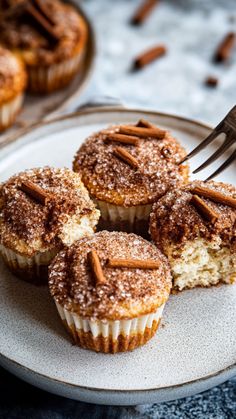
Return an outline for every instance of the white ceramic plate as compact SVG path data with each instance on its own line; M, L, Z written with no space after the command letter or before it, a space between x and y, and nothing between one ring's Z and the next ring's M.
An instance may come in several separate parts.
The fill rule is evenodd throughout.
M84 18L87 23L88 29L88 39L84 57L79 72L69 85L63 89L47 95L34 95L26 94L23 109L13 127L7 130L2 134L0 136L0 145L7 138L14 133L18 131L21 125L26 126L45 118L49 118L64 111L66 109L74 104L78 98L86 84L91 74L95 55L95 36L89 19L79 6L77 1L70 0L68 2L73 4Z
M133 352L114 355L98 354L73 346L65 331L50 297L47 288L37 288L20 281L12 276L1 263L0 270L0 316L1 320L0 339L0 361L1 365L28 382L54 393L84 401L105 404L138 404L165 401L197 393L220 383L233 376L236 372L236 286L224 286L208 289L198 289L171 296L165 309L162 325L158 333L149 343ZM45 165L64 166L70 167L74 153L87 135L112 123L133 122L142 116L159 125L172 131L189 150L195 146L210 132L210 128L200 123L168 115L117 108L103 108L84 111L37 127L1 150L0 163L0 179L4 180L14 173L26 168ZM223 181L235 183L235 163L220 177ZM194 167L203 160L202 154L194 163ZM213 144L211 151L217 146Z

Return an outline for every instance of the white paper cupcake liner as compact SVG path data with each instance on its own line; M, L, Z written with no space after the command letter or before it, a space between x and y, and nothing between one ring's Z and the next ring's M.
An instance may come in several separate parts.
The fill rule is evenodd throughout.
M58 249L55 248L44 252L37 252L34 256L30 257L23 256L4 246L0 244L0 252L5 262L10 269L17 275L26 280L39 283L41 279L45 282L45 278L41 278L42 272L42 267L47 267L58 252Z
M99 209L101 213L101 219L100 223L103 229L123 231L132 232L139 234L145 237L149 236L148 235L148 221L152 206L151 204L144 205L140 205L129 207L124 207L108 203L100 200L96 200L95 202Z
M68 84L72 79L78 71L80 65L84 54L83 49L79 53L72 58L67 60L60 63L53 64L49 66L36 66L38 67L29 66L27 67L28 73L28 88L31 92L38 93L49 93L58 89L62 88Z
M12 125L17 115L21 109L23 103L24 95L23 93L17 95L14 99L5 103L0 106L0 131L1 131Z
M124 352L132 350L144 344L153 337L159 325L164 305L164 304L156 310L156 312L152 313L128 320L117 320L113 321L107 320L91 320L83 318L76 314L65 309L59 304L56 302L57 309L62 320L69 332L73 337L75 343L79 346L85 349L89 349L97 352L110 353Z

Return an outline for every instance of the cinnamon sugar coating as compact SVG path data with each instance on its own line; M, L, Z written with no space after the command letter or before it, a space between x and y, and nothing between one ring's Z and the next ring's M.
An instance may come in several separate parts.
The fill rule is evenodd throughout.
M199 181L195 181L180 188L171 190L156 203L153 206L150 218L150 232L153 240L162 250L170 243L174 243L177 247L189 240L193 240L198 237L210 240L215 240L218 236L224 244L231 247L232 251L236 251L236 209L223 204L214 202L208 198L200 197L205 203L217 213L219 217L215 223L210 222L203 218L194 206L190 202L192 195L190 191L193 186L200 186L214 190L231 197L236 198L236 189L233 185L212 181L205 182Z
M13 99L25 89L27 78L24 66L20 59L9 51L4 48L0 46L0 105Z
M46 66L66 60L72 57L84 48L87 37L87 26L83 18L72 5L66 4L58 0L43 0L44 6L47 6L48 14L52 19L54 23L54 28L59 37L59 41L54 46L42 31L38 29L33 20L29 19L26 14L22 15L17 13L6 21L1 24L0 31L0 42L7 47L14 51L18 52L28 66Z
M9 248L25 255L30 256L39 251L43 251L56 246L61 247L63 243L62 228L74 215L78 221L83 215L93 216L97 211L86 190L79 176L67 168L57 169L48 167L31 169L13 176L7 181L2 184L0 188L0 243ZM42 205L20 190L21 182L29 180L50 194L51 198L47 200L45 205Z
M138 162L137 170L115 156L113 151L117 146L117 142L107 141L103 141L112 133L120 131L118 126L98 132L88 138L78 151L74 159L73 166L74 171L79 172L92 197L110 203L127 207L155 202L160 196L164 195L171 186L175 187L188 179L188 166L178 166L177 163L186 155L185 151L179 143L167 132L163 140L151 138L144 139L140 138L138 146L121 144Z
M137 235L120 232L113 232L101 231L92 236L81 239L70 247L58 254L49 268L49 283L50 291L55 300L66 309L75 312L83 317L104 320L128 319L153 312L168 299L171 286L171 277L168 263L164 255L152 244ZM112 258L152 259L160 262L159 268L154 270L144 269L118 268L107 268L106 263L107 257ZM95 250L99 256L106 281L106 283L95 286L87 259L87 255L90 250Z

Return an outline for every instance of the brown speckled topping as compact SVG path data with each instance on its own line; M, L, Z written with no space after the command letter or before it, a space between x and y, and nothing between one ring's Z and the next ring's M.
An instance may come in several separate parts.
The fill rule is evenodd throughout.
M236 244L236 209L222 204L216 203L209 199L201 197L207 204L211 208L220 216L214 224L205 220L190 202L192 195L189 191L193 186L203 186L220 192L231 197L236 198L236 188L232 185L211 181L207 182L195 181L188 185L178 189L174 189L170 191L155 204L154 204L150 218L150 230L152 238L157 245L163 249L170 243L177 245L182 245L188 240L193 240L199 236L210 240L218 236L228 245L232 244Z
M150 138L144 139L140 139L138 146L121 144L137 161L139 166L137 170L121 160L114 155L114 150L117 146L117 143L110 141L103 141L110 133L118 131L119 127L114 127L107 130L102 131L89 137L76 154L74 161L73 167L75 171L80 173L83 181L89 190L90 194L97 199L127 207L135 205L152 203L166 192L171 186L175 186L187 180L187 176L188 170L186 166L178 166L176 163L186 155L185 151L175 139L167 132L163 140Z
M73 311L84 317L106 319L112 319L131 318L154 311L167 300L171 285L171 279L166 259L155 246L135 234L129 234L121 232L110 232L102 231L89 238L83 238L66 250L59 253L50 268L49 285L51 293L58 303L68 310ZM155 270L122 268L107 268L106 263L107 257L114 258L152 259L160 261L160 268ZM99 256L106 282L95 287L87 259L87 255L90 250L95 250Z
M3 22L0 33L0 39L1 43L13 50L17 50L23 57L27 65L49 65L55 62L60 62L72 57L81 46L86 38L87 30L84 20L78 13L73 6L63 3L58 0L44 0L48 11L48 15L52 17L55 30L60 36L59 42L53 46L49 39L38 29L33 20L27 18L27 14L13 16L13 18L9 19L5 22Z
M23 91L26 85L26 75L24 67L21 61L9 51L4 48L0 47L0 104L11 99Z
M14 250L19 246L19 242L23 242L27 249L27 253L35 251L38 246L40 251L42 247L48 247L61 244L58 236L64 223L72 216L76 214L78 218L84 214L89 214L95 209L94 205L90 199L87 192L78 175L66 168L58 169L46 167L28 170L12 177L6 182L1 185L0 192L0 243ZM40 187L45 191L52 195L53 199L48 200L45 205L42 205L20 190L21 182L29 180ZM24 254L25 249L21 248Z

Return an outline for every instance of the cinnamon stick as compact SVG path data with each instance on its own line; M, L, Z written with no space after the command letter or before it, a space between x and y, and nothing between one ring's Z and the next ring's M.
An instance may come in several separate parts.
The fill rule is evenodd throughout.
M196 209L200 214L201 216L212 223L216 223L215 222L219 217L219 215L211 208L197 195L193 195L190 201L190 202Z
M56 25L55 24L53 17L53 16L50 15L50 11L49 11L47 6L47 2L44 1L46 0L33 0L34 4L38 9L43 16L47 19L52 26Z
M166 133L166 131L155 127L156 128L147 128L131 126L120 126L119 131L121 134L132 135L143 138L147 138L150 137L158 139L163 139Z
M54 27L49 21L31 2L27 2L25 6L25 10L34 20L45 32L52 40L57 42L60 38L58 34L56 32Z
M135 157L130 154L127 150L121 147L117 147L113 150L113 154L124 162L131 166L133 168L137 169L139 165L139 164Z
M95 250L91 250L88 254L87 256L88 262L90 266L96 286L97 285L105 283L106 283L106 279L105 279L101 265L100 260Z
M229 59L232 52L233 46L235 45L236 39L236 33L232 32L229 32L224 38L222 41L219 45L215 53L214 57L214 61L217 62L223 62L228 60Z
M236 208L236 199L232 197L225 195L222 193L218 191L210 189L206 187L198 186L196 186L191 189L191 191L192 193L197 195L202 196L211 200L217 203L233 207L234 208Z
M205 85L209 86L210 87L215 87L217 86L219 81L218 78L217 78L213 76L208 76L205 81Z
M115 134L108 134L107 139L106 137L104 141L111 141L126 144L130 145L134 145L136 146L138 145L140 141L138 137L134 136L124 135L126 134L113 133Z
M149 128L154 128L155 130L156 126L155 125L150 123L150 122L142 118L137 122L136 127Z
M47 192L37 185L30 181L23 181L20 186L19 189L27 195L38 203L45 205L48 199L49 200L51 197L51 195Z
M142 24L151 13L156 5L159 3L159 0L143 0L143 1L136 11L131 19L131 23L135 25L139 25Z
M167 48L163 45L158 45L142 53L137 57L135 58L134 63L134 69L140 69L144 67L153 61L165 55L167 51Z
M146 260L126 259L116 259L108 258L107 261L107 267L112 268L123 268L152 269L157 269L160 267L160 263L158 261L152 260Z

